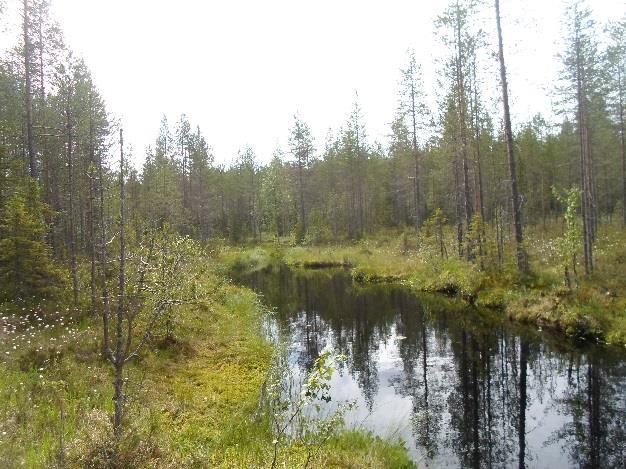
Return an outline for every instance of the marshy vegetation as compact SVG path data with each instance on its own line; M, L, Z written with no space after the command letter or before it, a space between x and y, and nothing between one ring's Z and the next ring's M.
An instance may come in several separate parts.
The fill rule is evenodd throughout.
M507 75L507 17L500 14L500 2L443 2L433 27L441 48L431 89L424 82L419 55L410 50L399 74L398 105L384 143L369 138L364 110L357 97L343 124L320 144L301 115L293 117L287 144L264 156L245 146L226 164L226 155L215 155L201 131L183 113L172 128L164 115L154 143L140 160L125 141L121 121L110 113L85 62L73 52L51 14L48 0L0 1L3 37L14 35L12 46L2 47L0 63L0 467L412 467L421 461L496 467L568 451L569 464L592 467L624 465L624 353L626 338L626 163L624 113L625 19L597 26L592 7L583 0L568 1L564 11L556 105L551 114L517 122L507 85L521 77ZM383 393L404 410L389 433L367 423ZM564 415L526 438L529 418L540 419L544 393ZM492 428L496 417L505 422L500 434ZM516 461L505 454L517 443Z
M608 225L602 229L596 244L597 268L593 275L588 276L572 273L569 287L564 279L561 226L553 225L531 231L533 241L525 244L531 262L529 275L522 275L516 267L513 246L505 246L501 256L493 241L484 243L476 262L469 263L455 256L442 255L442 245L445 254L454 248L455 234L448 228L440 239L425 227L417 237L411 231L389 232L361 241L338 245L294 246L287 240L277 241L253 248L225 248L220 255L223 262L235 269L261 269L279 261L296 268L347 267L355 281L364 283L377 282L401 283L417 291L435 292L458 298L470 305L497 310L511 319L554 329L573 337L626 346L626 277L623 273L623 263L626 258L626 238L622 228Z

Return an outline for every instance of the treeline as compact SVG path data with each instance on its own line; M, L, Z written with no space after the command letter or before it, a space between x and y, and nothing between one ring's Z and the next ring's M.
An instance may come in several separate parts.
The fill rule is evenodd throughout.
M443 68L441 79L449 87L437 110L428 110L419 64L411 53L402 72L398 111L390 126L390 144L386 147L369 139L358 100L341 128L329 134L325 142L314 142L311 128L298 116L294 116L287 147L277 149L268 164L250 148L242 149L229 165L214 165L214 157L199 129L193 131L185 115L171 127L164 118L154 147L148 151L146 162L135 180L134 201L138 219L177 226L181 231L205 238L219 236L234 242L266 236L294 236L297 242L325 242L360 238L384 227L420 226L439 207L450 223L461 223L460 232L465 232L475 214L488 223L504 220L508 224L512 215L511 178L506 157L506 139L502 115L490 113L483 97L487 94L475 71L481 67L477 50L484 40L472 18L474 11L455 3L439 18L439 29L452 54ZM612 25L605 50L599 50L600 29L591 22L591 12L574 2L568 12L568 50L562 51L563 73L557 90L563 104L558 110L564 117L560 125L554 126L539 115L519 127L513 139L519 197L524 224L545 224L565 210L553 195L553 187L563 191L573 186L586 187L595 225L601 220L626 219L624 181L623 109L624 87L624 22Z
M154 149L149 150L141 175L137 175L136 206L140 219L175 225L182 231L205 238L219 236L234 242L266 236L293 236L296 242L326 242L361 238L383 227L420 227L439 207L444 218L457 226L459 254L469 255L468 233L476 216L484 222L508 227L516 211L512 200L518 201L520 223L545 225L566 210L553 193L577 186L583 193L581 209L593 239L598 222L616 220L626 223L624 161L624 20L602 29L592 21L591 11L581 2L572 2L565 17L567 49L560 51L562 74L554 90L561 104L555 111L564 117L557 127L539 115L517 127L510 150L516 170L513 176L507 157L507 135L504 114L490 112L486 97L493 91L476 72L487 67L480 50L488 46L483 24L477 24L478 11L467 2L454 2L438 19L437 30L451 53L442 63L440 80L445 91L437 109L428 109L420 68L411 52L400 75L399 108L391 123L389 145L385 147L368 139L361 108L357 100L342 127L330 134L324 142L314 142L311 129L299 116L294 116L287 147L277 149L267 165L249 148L242 149L230 165L217 165L199 130L193 133L185 115L171 130L164 117ZM507 78L502 53L501 73L487 79L499 85ZM517 183L515 200L512 196L512 181Z
M399 106L391 124L388 147L369 140L361 108L356 100L343 126L330 134L325 142L315 142L310 127L297 116L293 118L288 147L277 149L270 159L244 147L229 165L217 164L206 138L184 115L172 126L164 117L154 146L148 149L142 168L127 167L126 188L127 217L131 239L140 239L147 227L169 227L202 240L218 237L235 242L290 236L298 243L318 243L362 238L386 227L419 229L433 215L456 226L458 255L471 259L476 235L471 229L489 223L507 238L515 218L519 225L519 253L523 252L522 226L547 223L566 210L552 192L579 186L582 196L580 207L587 272L593 269L592 247L599 224L617 219L626 224L626 160L624 149L625 20L601 27L593 23L591 10L582 1L571 1L564 18L566 48L560 52L563 73L557 87L563 120L556 128L539 115L517 128L509 143L505 114L489 111L487 96L507 80L503 51L499 56L500 74L483 77L492 46L483 30L499 31L500 41L507 33L500 28L498 2L478 7L466 0L452 2L437 20L436 29L449 54L441 59L439 108L429 110L420 66L411 52L400 75ZM14 243L3 255L2 276L24 276L21 286L34 276L41 279L54 270L47 258L67 267L77 295L80 260L91 260L94 272L105 232L114 236L119 203L117 151L118 126L109 114L85 64L65 45L60 29L48 15L48 0L23 0L21 40L2 59L0 69L0 232L4 243ZM16 267L31 248L38 262ZM15 298L34 293L31 285L8 294ZM494 23L484 24L476 18L487 15Z

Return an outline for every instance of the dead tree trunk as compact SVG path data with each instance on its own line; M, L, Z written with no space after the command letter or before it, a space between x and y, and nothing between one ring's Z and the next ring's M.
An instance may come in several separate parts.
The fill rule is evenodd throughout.
M502 31L500 17L500 11L499 0L495 0L496 19L498 36L500 69L504 114L505 135L511 188L512 206L518 269L523 273L528 273L528 264L527 255L523 245L523 237L520 202L517 179L513 137L511 123L508 92L508 87L503 47Z

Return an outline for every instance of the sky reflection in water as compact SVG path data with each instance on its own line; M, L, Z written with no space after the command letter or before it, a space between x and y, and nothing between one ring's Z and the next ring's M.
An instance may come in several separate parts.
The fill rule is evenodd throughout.
M304 374L326 344L347 355L348 360L333 377L331 392L334 403L356 399L359 406L346 417L349 424L369 429L382 436L403 439L413 458L422 467L612 467L626 467L626 354L620 349L596 346L576 347L569 341L507 322L500 314L467 310L457 303L437 296L416 296L400 286L380 285L364 286L353 283L348 273L340 270L294 272L284 266L273 267L238 279L263 294L265 303L276 310L276 322L288 335L290 364L296 379Z

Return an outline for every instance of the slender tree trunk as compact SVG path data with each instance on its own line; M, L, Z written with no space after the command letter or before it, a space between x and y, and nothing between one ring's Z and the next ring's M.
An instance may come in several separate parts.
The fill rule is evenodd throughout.
M624 111L623 88L624 87L621 69L618 72L619 112L620 134L620 141L622 165L622 206L623 214L622 223L623 227L626 227L626 156L625 133Z
M86 212L82 188L81 186L76 194L78 198L77 204L78 214L78 238L79 242L77 248L79 250L84 250L86 244L85 229L85 214ZM84 161L82 158L78 158L74 165L75 174L85 174ZM75 152L79 152L80 148L79 143L75 143ZM80 177L78 180L78 185L80 186Z
M111 363L115 359L112 355L110 346L109 325L111 314L110 298L107 274L108 266L107 243L107 237L105 217L104 175L102 156L99 155L97 165L97 189L99 197L100 243L99 241L100 255L100 264L102 288L102 310L103 332L103 342L102 346L103 354Z
M411 101L412 133L412 149L414 157L414 187L415 191L414 195L415 199L415 230L418 232L422 224L422 212L420 192L420 156L417 141L417 123L415 94L414 84L411 82Z
M71 100L71 84L68 79L68 84L66 110L67 153L68 177L68 189L69 195L68 210L69 232L70 261L73 292L73 304L76 308L78 304L78 281L75 234L74 211L74 191L73 168L74 164L73 159L73 146Z
M39 84L39 99L40 103L38 111L38 118L41 123L45 123L45 111L46 105L45 100L46 96L45 85L44 60L44 52L43 19L44 15L43 8L43 3L40 3L39 8L38 35L39 45L38 52ZM43 172L42 178L44 199L48 205L56 209L54 198L53 178L50 157L47 150L46 140L42 137L40 142L41 158L41 168ZM53 220L51 229L49 233L50 244L52 245L54 256L58 258L59 250L59 241L57 235L56 221Z
M359 122L357 118L355 121L356 137L356 160L358 171L357 196L358 210L358 237L362 239L364 230L364 220L363 197L363 170L364 172L363 162L361 159L361 152L359 134Z
M472 353L471 366L471 388L472 395L471 399L472 403L472 464L475 469L480 469L481 465L480 436L480 417L479 380L477 367L478 355L477 345L474 336L471 336L471 349Z
M480 116L478 98L478 86L476 76L476 62L474 59L473 67L474 107L473 105L474 115L475 139L476 145L476 164L477 200L479 212L482 220L485 220L483 181L481 159L481 150L480 141L481 137Z
M474 463L473 452L471 452L469 447L472 439L471 430L471 426L473 422L471 412L469 372L468 353L468 341L466 328L461 331L461 347L460 380L462 403L463 412L462 427L462 436L461 443L466 461L463 465L467 467L472 467L472 463Z
M470 193L469 172L467 153L467 140L466 127L467 123L466 116L466 102L464 76L463 64L464 60L464 54L461 33L461 28L460 7L457 0L456 7L456 34L457 48L456 73L458 100L458 125L460 152L462 168L463 188L463 205L466 227L466 231L469 232L471 228L472 212L472 206ZM465 255L468 260L472 258L472 247L470 241L471 237L466 236L467 243Z
M429 407L428 370L428 350L426 321L424 316L426 312L422 311L422 322L421 326L422 332L422 362L423 376L422 378L424 385L423 405L427 412L429 411ZM428 420L430 421L430 416Z
M456 226L457 250L459 257L463 257L463 239L464 235L463 228L463 221L462 197L460 187L459 162L458 151L455 154L455 159L453 164L454 180L454 194Z
M441 217L437 217L437 236L439 243L440 256L443 260L443 258L447 258L447 254L444 243L443 230L442 222Z
M483 246L486 234L484 227L485 216L482 173L481 156L481 146L480 141L481 137L480 118L478 94L478 87L476 75L476 60L475 56L472 65L472 76L473 102L472 111L474 123L475 155L475 173L476 195L476 202L480 217L479 232L475 235L478 240L478 246L480 262L480 268L484 269L484 251Z
M486 422L487 446L488 450L487 459L487 467L493 467L493 453L494 449L493 444L492 407L491 403L492 399L491 382L492 381L490 352L489 349L485 355L486 364L485 368L486 384L486 396L485 400Z
M43 11L40 10L40 17L38 25L39 51L39 69L40 79L39 88L40 96L42 107L45 99L45 86L44 63L43 57L44 53L43 28ZM39 8L42 8L41 4Z
M518 269L523 273L528 273L528 264L527 255L523 245L523 237L520 202L517 179L513 137L511 123L509 103L508 88L504 55L499 0L495 0L495 4L499 51L499 55L501 82L504 112L505 137L506 141L509 171L509 175L511 180L511 191L514 228L516 244L517 260Z
M519 450L518 459L519 463L518 465L519 469L525 469L526 467L525 459L526 447L526 417L527 395L527 365L528 345L523 337L520 341L520 370L519 393L519 405L518 428L518 442Z
M114 402L115 406L114 413L114 434L119 440L122 432L121 424L122 423L124 394L123 391L123 370L125 362L123 321L126 312L125 307L125 259L126 255L125 248L125 201L124 168L123 133L121 128L119 133L120 151L120 174L119 178L120 188L120 235L119 233L120 245L118 299L116 323L116 345L114 365Z
M251 167L251 188L252 192L250 201L251 209L251 225L253 237L255 242L258 242L257 235L257 206L255 182L255 178L254 167Z
M183 203L183 207L188 207L188 195L187 191L188 183L187 185L188 170L187 166L188 166L187 154L186 154L184 146L184 140L181 136L180 144L180 148L182 161L182 181Z
M45 113L45 99L46 95L45 90L44 60L43 57L44 53L43 26L43 13L40 9L40 19L38 25L39 47L39 75L40 73L39 92L40 106L38 116L41 123L45 122ZM43 178L45 194L45 201L52 206L51 195L50 164L46 149L45 140L41 139L42 168L44 172ZM54 230L52 230L51 235L54 239ZM55 244L53 239L52 245ZM41 4L39 8L43 8Z
M582 190L581 212L582 216L583 232L583 247L585 272L588 276L593 270L593 233L594 229L592 191L592 176L591 172L589 132L588 111L586 103L586 98L584 94L584 87L580 40L576 31L576 51L577 108L580 159L580 174Z
M301 238L303 238L298 241L303 241L306 235L306 216L305 211L304 188L304 181L302 155L298 155L298 172L299 184L300 206L300 215L302 226Z
M495 208L496 239L497 243L498 263L500 269L502 268L504 259L504 236L502 222L502 218L503 216L501 207L498 204Z
M541 173L541 202L542 220L542 224L543 230L545 233L546 229L546 214L545 193L545 175L543 171Z
M601 466L600 460L604 452L602 445L603 437L605 433L602 428L600 404L600 390L601 382L597 366L590 363L587 366L587 406L589 445L588 450L589 454L588 467L596 468Z
M89 184L89 227L91 267L90 278L91 300L91 312L95 315L98 307L97 292L97 247L95 221L96 216L95 211L95 202L96 194L95 183L96 173L95 169L96 167L94 143L94 125L93 116L90 116L89 137L89 141L90 163L88 172Z
M23 51L25 80L25 96L26 118L27 142L27 147L29 166L29 170L31 178L37 178L38 174L36 156L34 143L33 124L33 110L32 87L31 65L32 47L30 35L30 21L28 0L23 0L23 29L24 47Z

